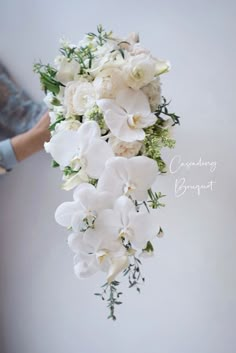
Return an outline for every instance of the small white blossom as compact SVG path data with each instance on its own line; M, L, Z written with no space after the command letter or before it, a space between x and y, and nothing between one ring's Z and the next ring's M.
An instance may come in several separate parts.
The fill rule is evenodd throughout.
M60 82L64 84L66 84L70 81L77 79L80 71L80 64L76 61L73 59L71 60L62 55L59 56L55 58L55 66L58 71L55 78Z

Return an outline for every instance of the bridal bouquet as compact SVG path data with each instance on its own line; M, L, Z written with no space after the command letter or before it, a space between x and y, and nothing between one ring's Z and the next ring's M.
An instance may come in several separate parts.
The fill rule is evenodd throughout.
M110 312L109 318L115 319L115 305L121 304L118 278L122 273L128 280L129 287L133 287L140 291L140 285L145 281L141 273L141 260L153 254L155 237L163 235L158 218L158 208L164 206L161 199L164 195L152 189L158 174L166 172L166 165L161 156L162 147L174 148L175 141L171 136L171 131L174 125L179 124L179 117L167 110L169 104L161 94L160 76L170 70L170 63L156 58L140 44L138 35L134 33L125 38L119 38L111 32L107 32L99 25L96 33L88 33L77 45L61 40L60 55L56 57L53 66L40 63L34 64L34 69L40 76L42 87L46 94L45 101L49 109L51 138L45 145L45 150L52 155L54 167L59 167L62 172L62 189L73 190L73 201L63 203L56 209L55 218L58 223L69 230L68 245L74 253L74 273L80 278L86 278L100 271L105 271L106 281L100 293L94 293L107 301Z

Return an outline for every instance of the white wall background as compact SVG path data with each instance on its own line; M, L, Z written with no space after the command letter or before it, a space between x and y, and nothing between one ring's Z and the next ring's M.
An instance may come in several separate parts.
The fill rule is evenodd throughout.
M0 57L23 86L37 99L42 99L38 79L32 72L32 63L40 58L45 62L51 62L56 54L59 38L63 35L74 41L78 41L84 33L95 29L98 22L122 35L134 31L140 32L142 42L158 56L172 60L173 71L163 79L163 89L166 96L172 99L172 108L182 116L182 126L176 129L177 148L166 155L168 161L178 153L184 161L197 161L201 156L204 160L217 161L216 171L211 173L205 168L194 168L159 178L157 182L157 189L167 193L167 207L159 214L166 236L157 242L157 255L143 264L147 282L140 296L131 290L126 290L124 301L118 312L118 321L114 323L106 319L107 312L105 306L93 294L105 280L100 275L87 281L79 281L74 277L72 269L72 254L66 246L66 231L54 222L54 210L63 200L70 199L72 195L59 190L60 176L58 171L51 169L49 156L42 152L22 163L0 181L0 273L1 353L106 353L110 352L189 353L235 353L236 298L235 253L235 116L235 64L236 60L235 41L235 1L192 0L155 0L86 1L74 0L61 2L53 0L32 1L28 0L0 0ZM174 181L184 175L189 184L206 183L211 180L217 181L213 191L206 190L199 197L192 190L179 198L174 197Z

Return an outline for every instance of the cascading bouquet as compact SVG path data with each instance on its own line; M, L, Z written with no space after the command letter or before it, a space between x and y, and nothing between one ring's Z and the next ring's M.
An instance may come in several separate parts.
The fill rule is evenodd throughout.
M152 186L158 174L166 172L166 166L161 156L161 148L166 147L173 148L176 142L171 136L172 127L179 123L179 117L173 113L169 113L168 108L169 103L161 95L160 75L169 71L170 67L169 62L153 57L149 51L140 45L138 35L133 33L124 39L116 37L112 32L106 32L100 24L96 33L88 33L77 46L66 41L61 41L60 55L55 58L54 66L38 63L34 65L34 70L39 74L42 87L46 94L45 101L49 109L51 138L44 148L53 157L53 166L60 168L63 174L62 188L66 190L74 189L73 201L63 203L56 209L55 218L58 223L71 231L67 241L74 254L74 272L80 278L86 278L100 271L106 272L106 282L102 287L102 293L94 293L107 301L110 312L109 318L115 319L114 306L121 304L117 276L122 273L128 279L129 287L134 287L139 291L144 278L141 274L141 258L152 255L154 250L153 241L156 236L162 236L162 231L158 219L158 207L164 206L160 199L165 195L153 191Z

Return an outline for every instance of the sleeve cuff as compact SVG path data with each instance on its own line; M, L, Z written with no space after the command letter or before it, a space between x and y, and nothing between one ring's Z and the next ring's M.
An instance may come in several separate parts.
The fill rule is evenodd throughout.
M16 157L11 143L10 139L6 139L6 140L0 142L0 167L3 167L0 169L4 169L3 168L7 171L11 169L13 169L11 168L17 164L17 162Z

